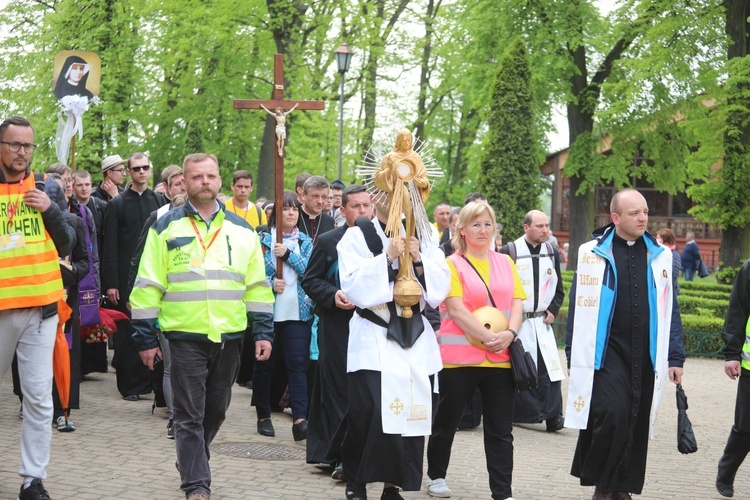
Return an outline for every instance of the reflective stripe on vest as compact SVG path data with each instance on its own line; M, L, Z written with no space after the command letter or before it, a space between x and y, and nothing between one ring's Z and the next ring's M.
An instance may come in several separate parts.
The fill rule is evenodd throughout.
M442 320L438 342L440 346L441 357L444 364L469 365L479 364L487 360L494 363L504 363L510 360L509 351L506 349L498 353L492 353L486 350L477 348L469 343L463 332L445 310L444 316L441 309ZM506 311L510 310L514 292L514 280L512 264L508 256L490 251L490 282L496 304L499 309ZM449 258L455 267L463 286L463 303L470 311L489 304L486 289L480 278L467 262L461 256L454 254Z
M744 344L742 350L742 356L741 367L746 370L750 370L750 318L746 325L746 335Z
M51 238L45 229L41 213L23 203L23 195L27 191L36 187L33 173L24 180L19 194L17 185L0 185L7 189L0 188L0 236L12 233L23 233L24 247L0 251L0 310L43 306L54 303L63 298L63 286L59 267L58 254ZM10 228L9 208L17 203L17 209Z

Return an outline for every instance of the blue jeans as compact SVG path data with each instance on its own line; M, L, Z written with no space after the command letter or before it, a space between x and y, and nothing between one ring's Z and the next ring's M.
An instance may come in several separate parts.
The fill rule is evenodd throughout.
M688 281L693 281L695 273L696 272L694 267L686 267L683 269L685 280Z
M175 443L181 478L181 488L186 494L199 493L210 495L211 474L208 462L210 458L209 447L225 418L231 399L231 390L239 369L241 339L218 343L171 339L169 343L171 358L171 380L173 400L173 419L175 434Z
M311 335L311 321L286 321L275 323L275 337L274 344L282 341L288 373L289 399L294 419L306 419L308 406L307 383L306 369L309 363L309 351ZM276 359L273 348L271 356L268 360L261 362L256 361L253 374L253 395L258 419L269 418L271 414L270 403L270 396L271 376Z

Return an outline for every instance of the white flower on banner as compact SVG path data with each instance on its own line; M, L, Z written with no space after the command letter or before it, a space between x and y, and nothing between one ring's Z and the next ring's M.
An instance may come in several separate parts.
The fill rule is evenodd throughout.
M90 100L86 96L74 95L67 95L58 100L58 106L62 109L59 113L58 128L55 140L57 156L59 162L67 165L71 141L77 132L79 141L83 135L83 115L89 108L90 104L96 105L101 102L97 95Z

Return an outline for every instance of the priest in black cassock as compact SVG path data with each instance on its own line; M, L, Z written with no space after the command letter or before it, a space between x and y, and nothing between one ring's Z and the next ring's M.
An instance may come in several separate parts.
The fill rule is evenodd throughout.
M131 260L136 249L143 226L151 213L167 203L166 198L148 188L151 171L150 160L142 153L133 153L127 163L127 171L133 181L127 190L116 196L108 203L104 218L104 237L101 268L101 282L109 303L116 309L130 316L130 312L127 306L131 290L128 285ZM137 401L140 395L150 393L152 387L150 370L141 361L137 346L132 339L133 328L128 321L118 323L118 331L115 335L115 357L112 362L116 370L118 390L126 400Z
M571 292L566 344L570 381L565 417L565 427L581 429L570 472L585 486L596 486L593 500L617 500L631 498L631 493L640 494L644 485L649 436L667 381L680 384L684 359L682 327L672 277L672 253L647 233L648 207L645 198L632 188L615 193L611 203L611 224L594 232L595 239L581 246Z
M373 207L370 195L364 186L353 184L343 190L341 212L345 220L345 225L327 232L316 239L307 269L302 281L303 290L316 305L315 313L318 317L318 343L319 355L309 407L307 446L307 463L335 463L339 458L338 439L334 443L334 436L345 415L348 402L346 364L350 320L354 311L354 304L350 303L341 289L338 272L338 255L336 247L348 228L353 226L358 217L372 218Z

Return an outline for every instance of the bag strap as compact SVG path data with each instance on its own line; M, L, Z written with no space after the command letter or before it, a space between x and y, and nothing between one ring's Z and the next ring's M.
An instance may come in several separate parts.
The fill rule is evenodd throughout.
M485 287L488 294L488 296L492 304L492 306L496 308L496 305L489 288L487 284L484 280L479 272L476 268L469 260L465 255L462 255L462 257L476 273Z
M517 260L517 252L515 242L512 241L508 243L508 247L509 255L515 264Z

